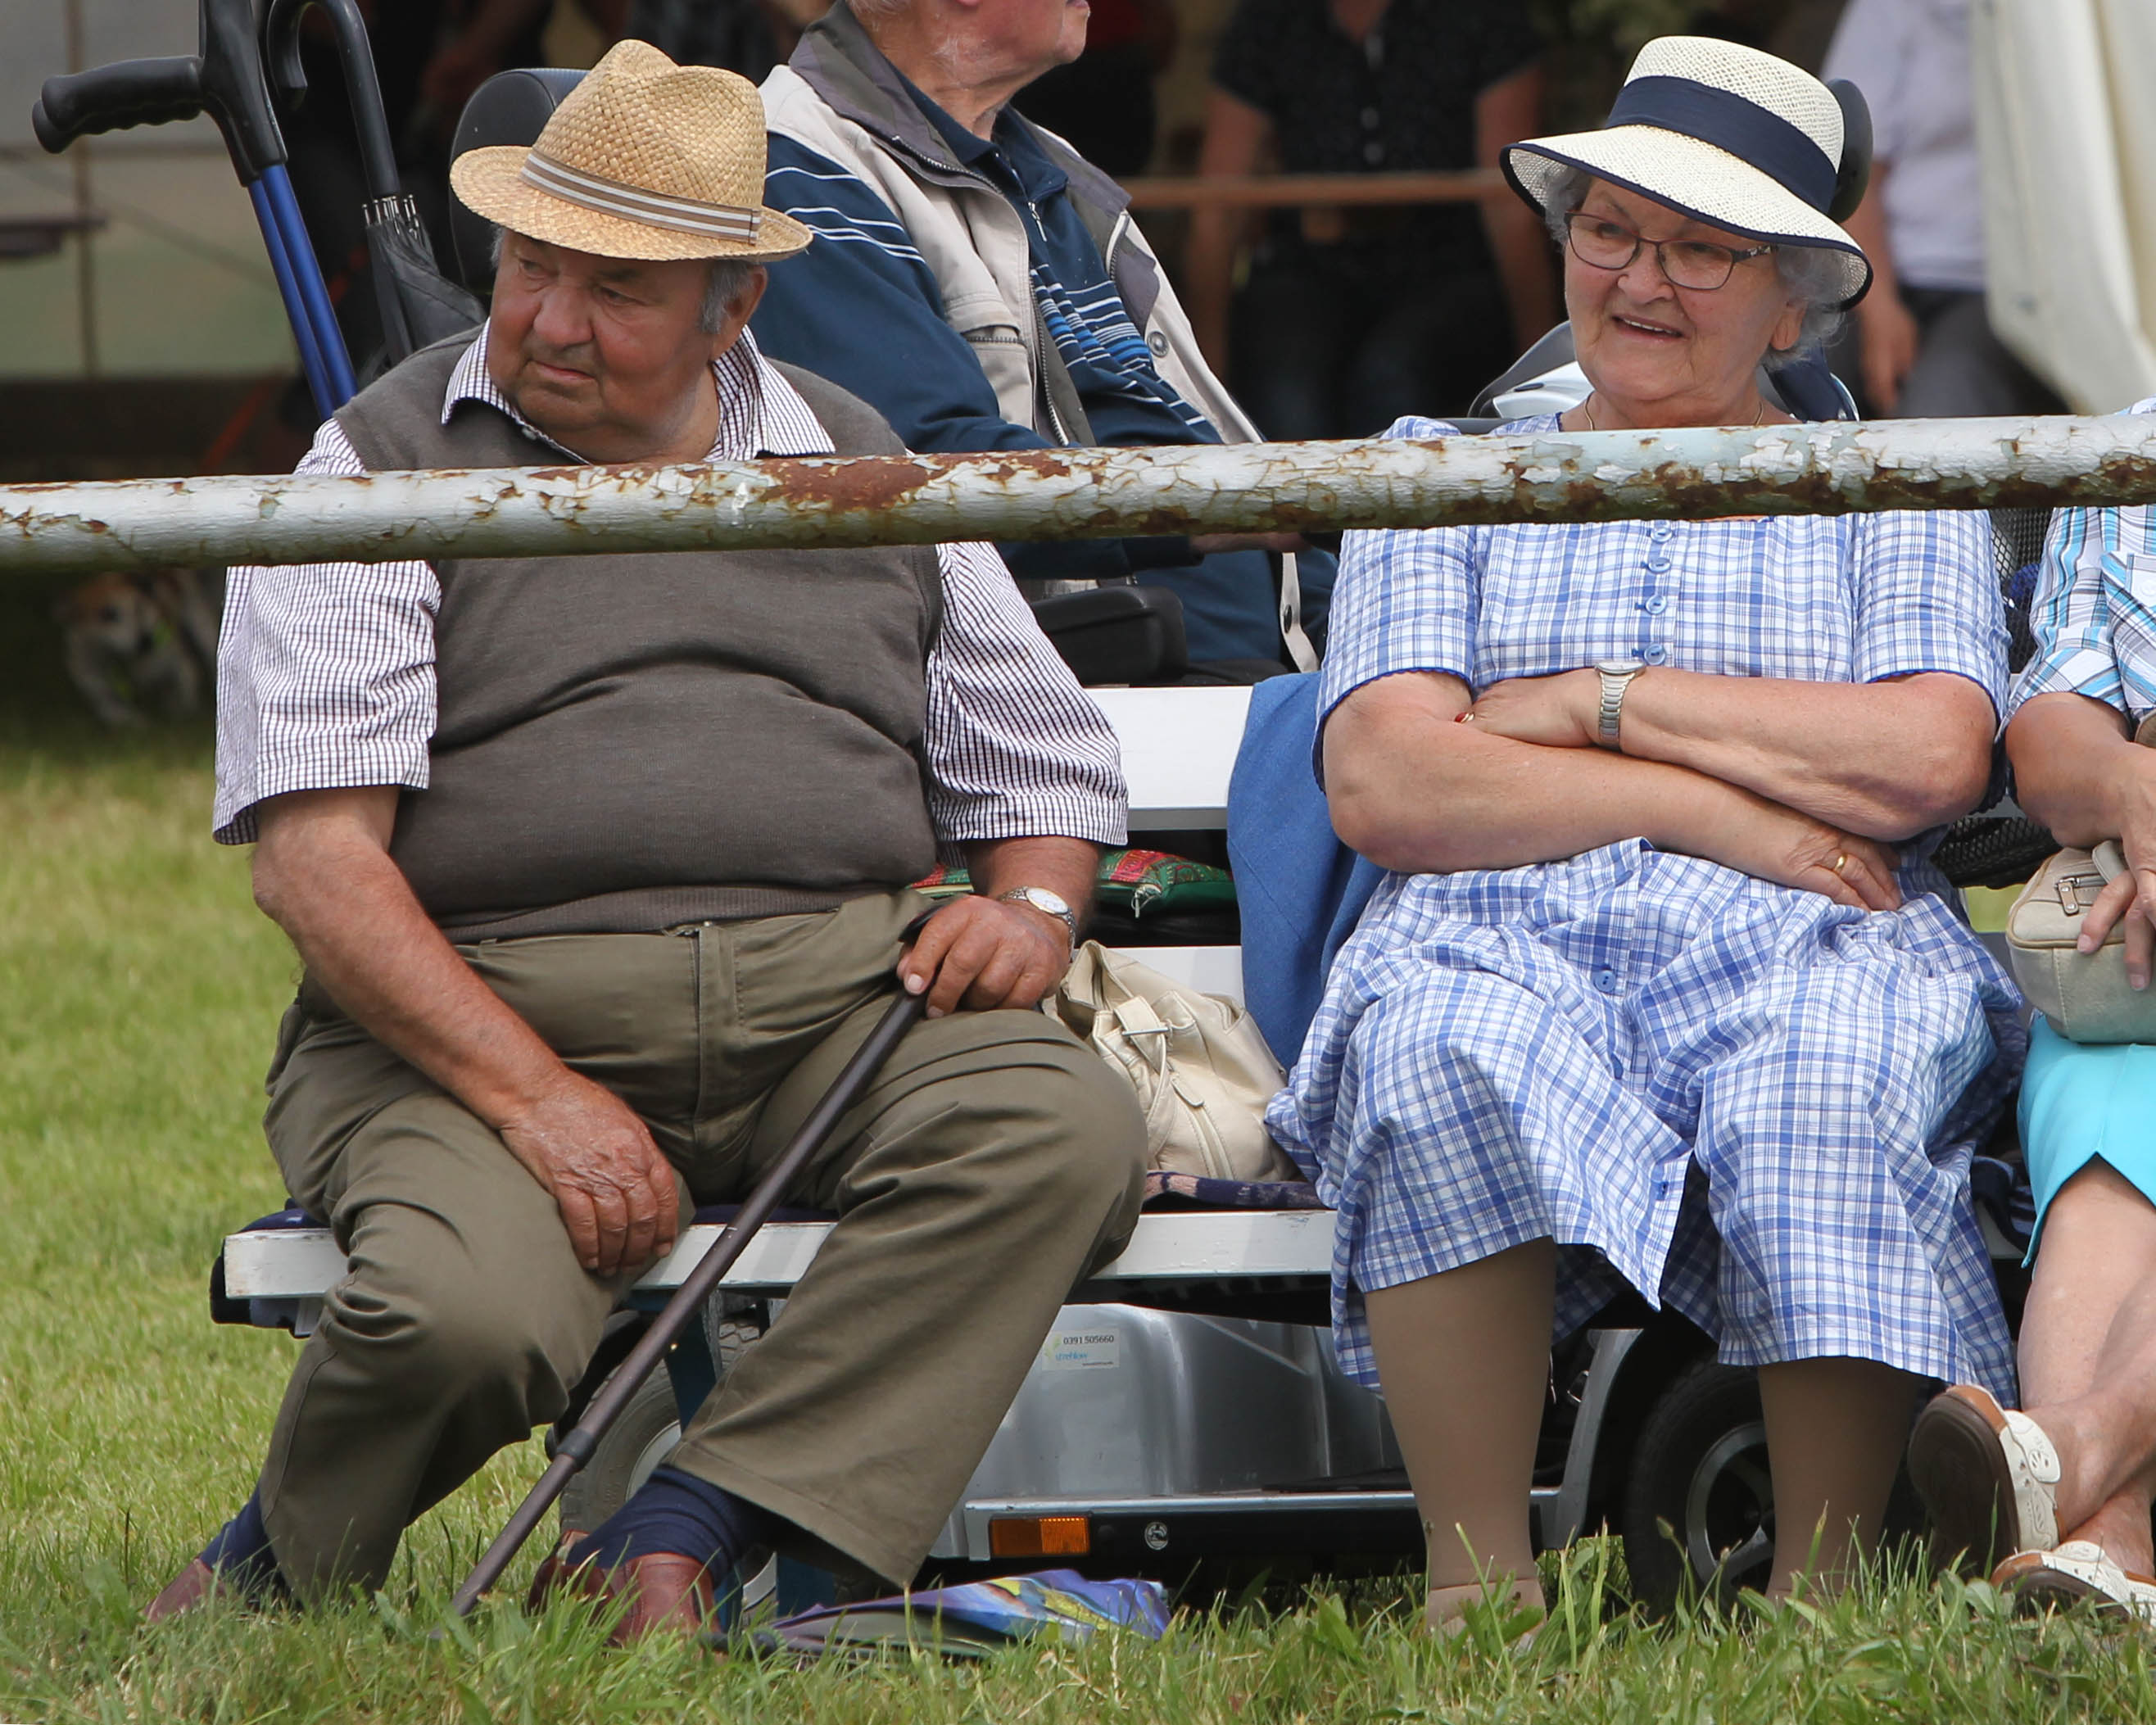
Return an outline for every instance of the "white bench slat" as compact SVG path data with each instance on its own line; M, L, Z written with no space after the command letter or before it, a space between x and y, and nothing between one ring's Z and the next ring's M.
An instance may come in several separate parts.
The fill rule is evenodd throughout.
M1238 1211L1142 1216L1124 1254L1098 1274L1101 1281L1330 1275L1335 1218L1330 1211ZM346 1261L326 1230L285 1230L229 1235L224 1242L226 1291L234 1299L315 1298L344 1276ZM834 1224L819 1222L767 1224L723 1281L729 1287L783 1288L798 1282ZM689 1230L674 1250L636 1286L644 1290L675 1287L719 1238L720 1227L700 1224Z
M1202 993L1223 995L1240 1004L1243 999L1243 981L1240 947L1170 947L1114 948L1168 977L1182 986Z
M1117 732L1130 798L1130 824L1134 832L1163 829L1223 829L1225 824L1229 785L1250 701L1250 687L1091 689L1086 691Z

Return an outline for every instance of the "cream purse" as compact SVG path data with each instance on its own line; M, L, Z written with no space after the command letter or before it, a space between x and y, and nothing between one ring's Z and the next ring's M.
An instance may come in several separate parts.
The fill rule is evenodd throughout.
M2022 891L2007 916L2006 932L2012 973L2026 998L2060 1034L2082 1043L2156 1043L2156 988L2137 993L2127 983L2122 922L2114 925L2097 952L2084 955L2076 948L2083 916L2107 882L2127 869L2118 842L2107 839L2091 850L2067 848L2051 856Z
M1246 1010L1229 999L1183 987L1134 959L1088 940L1078 948L1064 982L1040 1008L1060 1019L1131 1084L1147 1117L1148 1168L1240 1183L1293 1180L1298 1172L1266 1132L1263 1117L1266 1104L1284 1082L1281 1070Z

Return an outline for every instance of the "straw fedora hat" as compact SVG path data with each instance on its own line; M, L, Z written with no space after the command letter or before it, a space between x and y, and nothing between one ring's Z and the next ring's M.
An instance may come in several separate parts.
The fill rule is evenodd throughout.
M1862 297L1872 274L1861 248L1828 215L1843 151L1844 128L1840 105L1824 84L1788 62L1756 49L1713 39L1665 36L1644 46L1600 131L1523 141L1504 151L1503 170L1517 193L1547 213L1548 192L1568 168L1578 169L1729 232L1764 242L1820 248L1841 254L1842 305Z
M713 68L677 65L659 49L632 38L613 48L562 102L530 149L511 146L471 149L452 165L451 182L457 196L480 217L520 234L599 256L648 260L722 259L767 263L798 253L812 237L803 224L762 204L767 140L762 103L755 85L737 74Z

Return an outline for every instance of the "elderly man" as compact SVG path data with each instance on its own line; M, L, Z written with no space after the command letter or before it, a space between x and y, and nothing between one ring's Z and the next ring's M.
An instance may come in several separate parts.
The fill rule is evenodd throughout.
M1143 1124L1122 1081L1033 1006L1062 973L1100 846L1122 836L1123 798L1113 737L1045 643L991 552L947 548L652 554L235 571L221 660L217 837L256 848L255 893L305 962L270 1076L269 1140L292 1194L331 1224L350 1261L296 1367L253 1500L151 1606L162 1618L224 1588L299 1596L382 1582L403 1528L499 1450L560 1414L624 1288L674 1240L692 1204L736 1198L771 1160L883 1009L894 970L929 1008L798 1196L839 1219L781 1317L691 1422L670 1466L542 1579L625 1601L619 1635L700 1624L718 1577L752 1548L775 1544L908 1582L978 1459L1067 1291L1134 1223ZM765 362L743 330L771 261L808 237L760 202L764 131L753 87L631 41L614 49L557 111L533 148L475 151L457 165L456 193L505 231L490 322L413 357L325 424L302 471L664 461L897 449L875 413L819 378ZM938 847L968 857L978 886L901 950Z
M1024 85L1084 49L1087 0L839 0L762 85L771 135L767 199L810 228L821 243L774 275L754 326L771 353L814 367L874 404L912 449L957 451L1086 444L1141 446L1252 440L1259 434L1206 366L1184 313L1127 213L1128 199L1114 182L1005 105ZM1332 558L1286 536L1093 540L1004 548L1020 578L1090 581L1139 577L1180 595L1194 660L1316 663L1311 644L1331 582Z

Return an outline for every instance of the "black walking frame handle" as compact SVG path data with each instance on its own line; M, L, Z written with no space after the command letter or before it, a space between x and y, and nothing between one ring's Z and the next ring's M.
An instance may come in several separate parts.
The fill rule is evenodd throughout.
M199 51L196 55L126 62L47 80L33 111L33 126L44 148L56 154L81 136L208 114L218 126L243 182L251 184L270 168L283 167L288 158L261 75L251 0L201 0Z
M286 171L287 155L263 76L252 0L199 0L199 53L188 56L131 61L48 79L32 111L33 130L46 151L57 154L83 136L139 126L167 123L208 114L218 125L236 171L253 203L316 405L326 417L355 393L352 368Z
M902 993L892 1003L711 1249L694 1267L627 1357L593 1398L577 1426L559 1442L552 1461L453 1598L450 1610L459 1618L469 1616L484 1594L495 1583L675 1339L681 1334L843 1118L862 1099L888 1056L921 1019L927 1004L924 994ZM927 919L923 916L901 937L909 946Z

